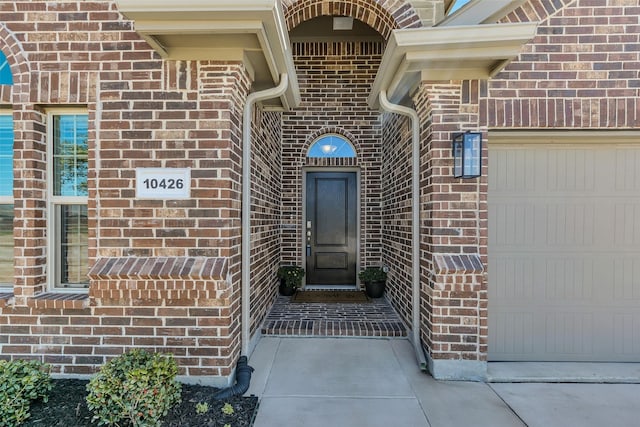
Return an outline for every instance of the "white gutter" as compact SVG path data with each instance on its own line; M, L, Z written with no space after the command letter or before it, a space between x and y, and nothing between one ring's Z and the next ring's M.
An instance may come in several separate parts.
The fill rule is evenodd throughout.
M410 118L412 126L412 341L419 366L423 371L427 371L427 363L424 352L421 345L420 332L420 198L419 177L420 173L419 169L420 165L420 124L417 112L413 109L403 106L391 103L387 98L386 90L381 90L379 96L380 104L385 111L406 116Z
M251 266L251 182L251 141L252 107L257 102L281 96L288 89L289 79L287 73L282 73L278 86L261 91L252 93L248 96L243 111L243 119L242 148L243 152L242 169L242 224L241 263L242 275L241 280L242 306L241 325L242 355L249 357L250 329L250 288Z

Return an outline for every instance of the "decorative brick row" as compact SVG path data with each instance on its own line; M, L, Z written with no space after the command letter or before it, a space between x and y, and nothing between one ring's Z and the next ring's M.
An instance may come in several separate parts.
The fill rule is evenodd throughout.
M46 292L33 297L28 300L28 306L39 309L68 309L75 310L84 309L89 306L89 296L84 293L56 293Z
M482 273L485 268L481 261L479 256L475 254L471 255L463 254L434 254L434 272L437 274L450 274L459 272L474 273Z
M173 258L163 257L116 257L112 258L101 258L97 260L88 273L90 278L96 280L106 279L141 280L164 279L186 279L197 280L201 279L224 280L227 274L227 260L223 258L189 257L177 257Z

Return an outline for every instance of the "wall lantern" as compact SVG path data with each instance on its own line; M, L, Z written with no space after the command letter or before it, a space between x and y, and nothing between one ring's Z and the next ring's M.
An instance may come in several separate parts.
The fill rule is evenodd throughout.
M454 168L453 173L455 178L475 178L481 176L481 164L482 160L481 156L482 148L482 134L478 132L466 132L454 134L452 142L452 148L454 160Z

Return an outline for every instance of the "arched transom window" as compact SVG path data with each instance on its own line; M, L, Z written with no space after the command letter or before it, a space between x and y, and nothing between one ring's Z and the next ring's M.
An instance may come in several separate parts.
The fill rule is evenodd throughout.
M327 134L316 140L310 147L307 154L307 157L314 158L353 158L357 156L354 148L349 141L340 135L332 134Z

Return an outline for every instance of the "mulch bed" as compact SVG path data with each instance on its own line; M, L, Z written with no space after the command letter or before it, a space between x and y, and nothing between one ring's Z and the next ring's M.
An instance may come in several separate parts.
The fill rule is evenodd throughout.
M213 395L218 388L194 385L182 385L182 402L174 407L167 415L162 423L162 427L222 427L226 424L236 427L250 427L253 423L258 405L258 398L254 396L248 397L235 397L220 401L214 400ZM72 379L55 379L53 383L48 402L44 403L40 401L34 402L31 406L31 415L21 427L93 427L99 424L91 422L92 415L86 405L85 398L87 394L86 387L88 381ZM204 414L196 414L196 403L208 402L209 410ZM234 409L233 415L225 415L221 410L225 403L231 404Z

